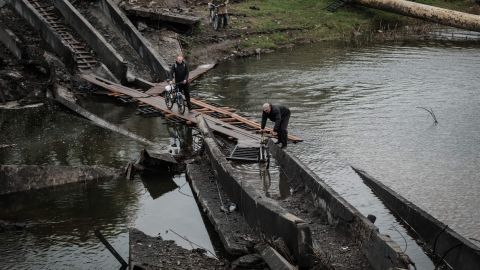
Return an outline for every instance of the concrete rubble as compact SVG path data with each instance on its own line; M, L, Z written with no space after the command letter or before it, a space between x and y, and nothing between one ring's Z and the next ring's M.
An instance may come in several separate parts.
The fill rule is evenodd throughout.
M168 240L163 240L160 236L154 237L149 236L136 229L129 229L129 269L147 270L160 269L182 270L189 269L230 269L228 261L220 260L207 256L205 250L199 249L187 250L177 245L174 241Z
M120 171L112 168L100 166L48 166L26 165L0 165L0 195L23 191L31 190L66 184L80 182L84 183L109 179L119 178L122 175Z

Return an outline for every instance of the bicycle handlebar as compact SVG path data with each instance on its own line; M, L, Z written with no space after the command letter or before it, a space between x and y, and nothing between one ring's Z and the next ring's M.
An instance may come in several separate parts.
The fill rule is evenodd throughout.
M167 80L167 83L171 85L176 85L185 84L181 82L176 83L172 81L174 80ZM187 81L188 83L188 80Z
M226 6L226 4L221 4L217 5L213 4L209 4L209 6L211 6L215 8L217 8L222 6Z

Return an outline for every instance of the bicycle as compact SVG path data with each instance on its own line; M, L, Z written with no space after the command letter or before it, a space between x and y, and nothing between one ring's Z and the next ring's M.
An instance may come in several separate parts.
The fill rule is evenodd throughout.
M209 20L212 25L214 30L217 31L221 26L226 27L228 23L227 14L223 15L225 16L220 16L220 14L218 14L218 8L222 6L225 6L225 4L216 5L211 3L208 4L209 10Z
M268 170L270 166L270 159L271 155L268 146L268 138L269 137L265 136L265 132L262 132L261 136L259 154L259 162L262 164L264 164L266 169Z
M178 111L183 115L187 106L187 102L183 94L175 83L169 82L167 86L165 88L165 102L168 109L171 110L173 107L174 103L176 103L178 108Z

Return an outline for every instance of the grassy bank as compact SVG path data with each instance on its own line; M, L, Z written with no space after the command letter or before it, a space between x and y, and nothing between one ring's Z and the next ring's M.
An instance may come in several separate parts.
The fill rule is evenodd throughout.
M231 13L237 16L232 16L231 26L238 34L243 32L247 34L241 43L241 47L249 48L253 47L260 48L273 49L286 44L307 41L315 42L325 40L332 40L346 38L353 34L358 34L368 30L390 29L416 21L403 16L359 6L347 6L339 8L336 12L330 12L325 9L333 0L249 0L231 5ZM416 2L462 11L467 10L473 3L468 0L455 1L433 0L423 0Z

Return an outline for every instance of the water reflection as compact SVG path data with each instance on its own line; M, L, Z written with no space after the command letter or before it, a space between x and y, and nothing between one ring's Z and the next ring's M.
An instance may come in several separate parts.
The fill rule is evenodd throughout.
M123 180L84 184L73 184L30 192L0 196L0 219L12 222L25 222L29 225L25 231L7 231L0 234L1 269L118 269L120 265L94 235L94 229L99 229L124 259L128 258L128 227L134 226L153 236L161 234L164 239L174 240L180 245L188 249L192 248L189 242L167 231L173 229L181 235L213 252L215 249L210 239L211 233L204 222L184 175L139 175L132 181ZM140 152L145 146L126 137L98 127L53 104L39 108L19 111L0 110L0 144L16 144L11 147L0 148L0 164L37 164L88 165L99 164L122 168L126 163L137 159ZM163 146L173 140L177 142L174 147L183 155L192 151L191 142L198 142L196 132L181 126L167 126L162 118L143 118L135 114L135 108L131 106L122 106L100 98L94 100L84 99L82 104L98 115L104 116L107 120ZM147 149L153 153L158 149Z
M153 200L158 199L161 195L179 188L173 179L174 175L167 174L158 176L142 174L140 177L145 187Z

